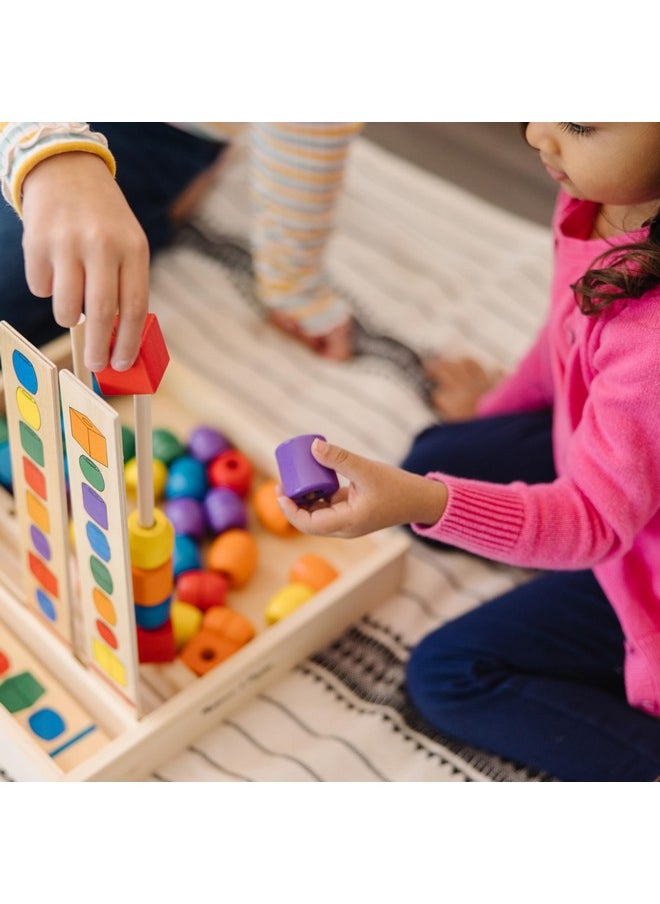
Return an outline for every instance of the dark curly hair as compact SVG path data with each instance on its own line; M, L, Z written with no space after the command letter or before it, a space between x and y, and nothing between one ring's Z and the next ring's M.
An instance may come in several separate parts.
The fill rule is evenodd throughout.
M598 314L610 304L618 300L629 298L638 298L660 283L660 209L654 217L644 225L650 227L647 239L641 242L615 246L600 254L592 263L588 271L571 287L574 291L578 306L582 312L588 315Z

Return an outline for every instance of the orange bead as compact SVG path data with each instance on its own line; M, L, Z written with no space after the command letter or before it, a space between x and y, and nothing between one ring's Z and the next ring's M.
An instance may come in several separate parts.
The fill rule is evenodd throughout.
M202 627L223 636L238 646L242 646L255 636L255 629L249 619L232 609L223 606L210 608L203 616Z
M288 574L290 582L299 582L306 584L319 591L337 578L340 573L326 560L315 553L307 553L299 558L292 566Z
M277 481L273 480L268 480L257 488L252 498L252 503L259 522L270 532L279 536L288 537L296 535L298 532L285 517L279 506L276 493Z
M231 587L237 588L245 585L253 575L257 567L258 551L256 540L252 535L243 529L235 528L222 533L213 540L208 549L206 559L206 567L223 574L228 578Z
M152 606L161 603L172 594L174 584L173 569L173 562L170 557L161 565L152 569L146 569L131 565L134 602L139 605L146 606Z
M220 621L220 616L215 616L210 620L214 627L221 628L228 633L221 633L206 626L207 612L201 629L184 647L180 655L181 660L197 675L203 675L225 660L239 649L253 637L255 632L250 621L238 613L222 607L217 610L224 622L222 626L214 621L215 617Z

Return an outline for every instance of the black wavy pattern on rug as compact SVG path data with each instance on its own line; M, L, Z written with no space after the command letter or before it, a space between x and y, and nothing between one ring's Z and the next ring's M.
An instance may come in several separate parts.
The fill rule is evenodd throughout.
M323 680L323 672L328 673L325 682L327 689L335 694L336 698L350 708L356 708L353 695L364 704L364 711L380 710L380 716L390 727L393 732L402 733L405 740L409 741L417 753L436 758L442 763L451 766L452 772L462 774L468 781L472 778L455 763L444 759L437 749L438 744L492 781L554 781L551 777L510 761L503 760L482 750L452 739L439 733L424 721L411 705L405 689L405 658L399 657L392 649L361 629L370 625L385 633L388 629L366 616L362 621L308 659L314 668L304 662L298 666L299 670L317 680ZM343 696L330 676L340 680L352 694L351 698Z
M267 310L254 291L254 275L251 252L246 241L238 237L213 233L197 222L189 222L180 227L175 236L175 244L195 249L221 264L235 288L261 317L266 316ZM354 320L353 333L353 353L356 358L368 358L383 360L394 366L403 380L408 383L425 403L429 404L432 386L425 375L420 357L415 351L393 337L376 332L367 327L365 316L357 300L341 287L335 286L335 291L344 299L351 309Z
M354 700L341 694L331 676L338 680L364 703L365 711L378 706L381 718L413 745L417 754L437 758L467 780L472 778L457 765L443 758L436 748L440 745L488 779L495 781L555 781L551 777L518 764L503 760L488 753L439 734L420 717L412 707L405 691L405 659L397 657L392 650L361 630L358 624L296 668L318 681L325 680L326 688L350 709L355 706ZM232 284L261 318L267 312L255 294L252 258L248 243L239 237L214 233L203 224L195 221L182 225L176 235L175 244L191 248L211 258L222 266ZM395 367L399 375L412 386L422 400L428 404L431 387L423 371L421 360L416 352L394 338L371 331L364 325L365 319L356 300L338 287L339 292L351 306L354 318L354 355L380 359ZM388 632L386 626L378 625L379 632Z

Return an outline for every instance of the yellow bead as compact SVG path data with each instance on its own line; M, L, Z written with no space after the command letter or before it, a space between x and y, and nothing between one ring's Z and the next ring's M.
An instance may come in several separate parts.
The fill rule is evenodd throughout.
M271 625L279 621L292 613L305 603L315 594L315 590L308 585L298 582L294 582L287 585L277 592L270 600L265 611L265 619L267 624Z
M162 499L164 494L168 473L167 467L161 460L153 458L152 465L154 496L156 500ZM135 457L128 460L124 466L124 475L127 494L134 498L137 496L138 471L137 460Z
M128 518L128 530L130 555L131 563L137 568L146 570L158 568L173 556L175 534L172 525L163 512L158 509L154 509L154 524L148 528L142 527L139 523L139 515L138 510L132 511Z
M170 616L177 650L181 649L190 640L197 634L201 627L203 618L203 612L196 607L188 603L178 600L174 600L172 604Z

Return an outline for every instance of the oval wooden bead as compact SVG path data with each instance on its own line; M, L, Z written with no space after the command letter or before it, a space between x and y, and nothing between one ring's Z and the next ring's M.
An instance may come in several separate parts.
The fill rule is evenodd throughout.
M254 468L249 458L236 449L229 449L219 454L208 464L207 473L209 484L215 487L225 487L233 490L241 496L247 495L251 486L254 473Z
M170 616L173 630L176 647L178 651L195 636L201 628L203 615L201 611L195 606L179 599L175 599L172 604Z
M188 603L204 611L214 606L221 606L225 604L229 585L227 577L219 572L203 569L188 571L180 575L176 582L176 598Z
M289 580L293 582L301 582L309 585L317 591L322 589L337 578L339 573L325 558L313 553L306 553L293 563L289 571Z
M225 607L212 607L203 615L203 629L219 634L239 647L245 644L255 636L255 628L249 619L236 611Z
M190 455L183 455L172 462L169 468L165 490L165 496L169 499L180 497L192 497L201 501L206 493L208 486L205 466Z
M196 542L193 538L183 534L175 535L173 557L173 569L175 578L188 571L199 569L202 564L202 555Z
M214 427L202 425L193 430L190 434L188 440L187 447L189 454L204 464L207 464L221 453L232 447L227 437Z
M258 558L258 550L255 538L245 530L239 529L231 529L215 538L211 543L208 549L206 559L206 568L225 574L231 587L242 587L250 580L256 569Z
M139 513L137 509L128 516L128 529L130 556L132 564L141 569L157 569L173 556L175 534L172 525L161 510L154 508L154 524L148 528L142 527L139 523Z
M144 606L152 606L158 604L167 597L172 595L174 585L173 562L171 556L163 564L155 568L147 569L137 567L135 564L131 563L133 596L135 603Z
M279 590L269 601L265 611L265 620L268 625L274 624L294 612L310 599L316 592L311 586L298 582L292 582Z
M164 494L168 478L168 470L166 465L161 461L154 458L152 461L152 467L154 494L154 498L158 500L162 498ZM138 472L137 460L134 456L126 462L124 466L124 476L127 493L136 498L137 494Z
M259 521L265 529L276 535L284 537L293 537L299 533L288 521L280 508L277 499L276 488L278 484L276 480L272 479L264 482L256 489L252 497L252 505Z

